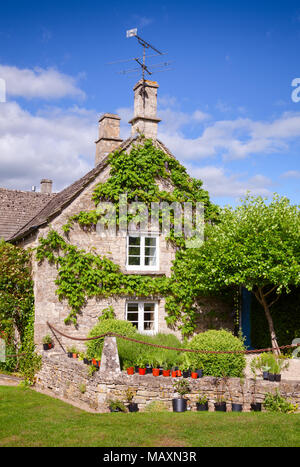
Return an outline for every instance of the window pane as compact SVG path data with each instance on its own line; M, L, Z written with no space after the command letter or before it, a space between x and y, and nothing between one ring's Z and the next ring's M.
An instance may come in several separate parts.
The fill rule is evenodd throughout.
M138 313L128 313L127 316L127 320L130 321L138 322Z
M129 256L133 256L132 255L136 256L140 256L140 249L139 245L138 247L135 247L129 246Z
M144 322L144 324L143 328L145 331L148 330L154 330L154 323L152 322Z
M129 256L128 260L128 264L130 265L139 266L140 264L140 257L138 256Z
M141 239L140 237L129 237L129 245L132 246L136 246L140 245Z
M144 303L144 309L145 313L147 311L154 311L155 309L155 303Z
M144 313L144 320L147 321L154 321L154 313Z
M127 306L127 311L130 312L137 312L138 310L138 303L128 303Z
M156 239L157 241L156 237L145 237L145 245L146 247L151 246L156 247Z
M156 254L156 248L154 247L146 247L145 250L145 256L155 256Z
M156 266L156 257L145 257L145 266Z

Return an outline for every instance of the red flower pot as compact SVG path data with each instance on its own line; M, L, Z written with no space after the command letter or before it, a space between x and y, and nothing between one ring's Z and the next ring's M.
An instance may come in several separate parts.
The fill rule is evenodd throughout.
M73 358L77 359L75 358L77 358L77 354L75 353L72 354Z
M163 370L163 376L168 377L170 376L170 370Z
M158 368L153 368L152 371L153 376L159 376L160 372L160 369Z
M197 379L198 377L198 376L197 372L191 372L191 376L193 379Z
M97 362L97 367L100 368L101 361L97 361L96 364Z
M96 366L97 364L97 363L96 359L92 358L92 364Z
M127 369L127 374L129 375L133 375L134 373L134 367L130 367L128 368Z
M180 377L182 376L182 374L181 370L177 370L177 376Z
M179 373L175 370L171 372L171 376L174 378L178 376L177 373Z
M145 375L146 373L146 368L139 368L139 375Z

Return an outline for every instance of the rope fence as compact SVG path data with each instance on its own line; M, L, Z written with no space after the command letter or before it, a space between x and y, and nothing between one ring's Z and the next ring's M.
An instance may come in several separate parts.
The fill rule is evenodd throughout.
M98 336L92 337L76 337L68 335L59 330L52 325L48 321L47 323L48 327L62 336L69 339L77 341L88 341L92 340L101 339L105 337L114 337L122 339L136 343L146 345L153 347L176 351L185 352L195 353L214 354L243 354L260 353L269 351L273 351L272 347L262 349L248 350L222 351L202 350L179 348L166 346L147 342L142 341L117 334L112 332L108 332L104 334ZM292 344L278 347L280 349L295 348L300 346L300 342L299 344Z

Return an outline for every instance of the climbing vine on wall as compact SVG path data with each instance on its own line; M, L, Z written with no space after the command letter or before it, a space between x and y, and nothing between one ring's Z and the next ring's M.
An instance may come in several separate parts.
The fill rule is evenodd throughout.
M68 242L68 234L76 222L84 229L94 229L99 220L103 215L97 208L100 202L111 202L115 205L118 224L120 196L127 194L127 202L143 202L150 209L153 202L181 203L186 202L194 203L199 202L204 203L206 219L216 220L217 216L217 207L210 202L208 193L202 188L202 182L189 176L183 166L174 158L155 146L151 140L146 140L141 137L141 141L128 152L116 151L109 156L110 174L106 182L98 184L93 194L95 209L88 212L84 211L70 217L63 228L64 236L60 235L55 230L50 230L46 238L40 238L37 250L37 260L42 261L46 259L58 267L58 275L56 281L58 298L67 300L70 308L70 313L65 322L77 323L77 314L90 297L104 297L116 295L127 295L139 297L158 296L166 296L167 321L169 325L179 324L183 334L190 334L195 328L194 296L191 289L187 288L184 295L181 289L180 277L161 277L153 278L146 276L123 274L118 266L105 256L98 256L95 251L90 253L76 247ZM172 224L169 239L177 248L175 263L182 261L181 250L185 249L184 237L174 236L175 219L173 214L170 219ZM127 223L132 219L132 214L127 213ZM161 187L170 187L170 191Z

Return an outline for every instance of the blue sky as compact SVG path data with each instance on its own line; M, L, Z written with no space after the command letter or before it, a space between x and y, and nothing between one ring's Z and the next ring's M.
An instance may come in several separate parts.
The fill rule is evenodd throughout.
M135 1L56 0L39 2L11 0L1 4L0 27L0 78L5 79L7 91L5 103L0 103L0 186L30 190L32 185L38 185L41 178L53 178L55 190L60 190L93 167L98 117L105 112L119 113L122 118L121 135L125 138L131 132L127 122L132 115L133 99L132 87L140 76L117 74L120 70L133 67L130 62L111 65L106 63L138 56L140 49L135 39L126 39L125 30L136 27L140 35L159 49L168 53L163 60L174 61L171 71L152 76L159 84L158 114L162 119L158 136L193 175L201 178L215 203L235 205L248 189L254 194L271 196L274 191L288 196L293 203L300 203L300 102L292 102L292 80L300 76L298 49L300 37L300 3L292 1L168 1L139 2ZM151 61L162 61L158 56Z

